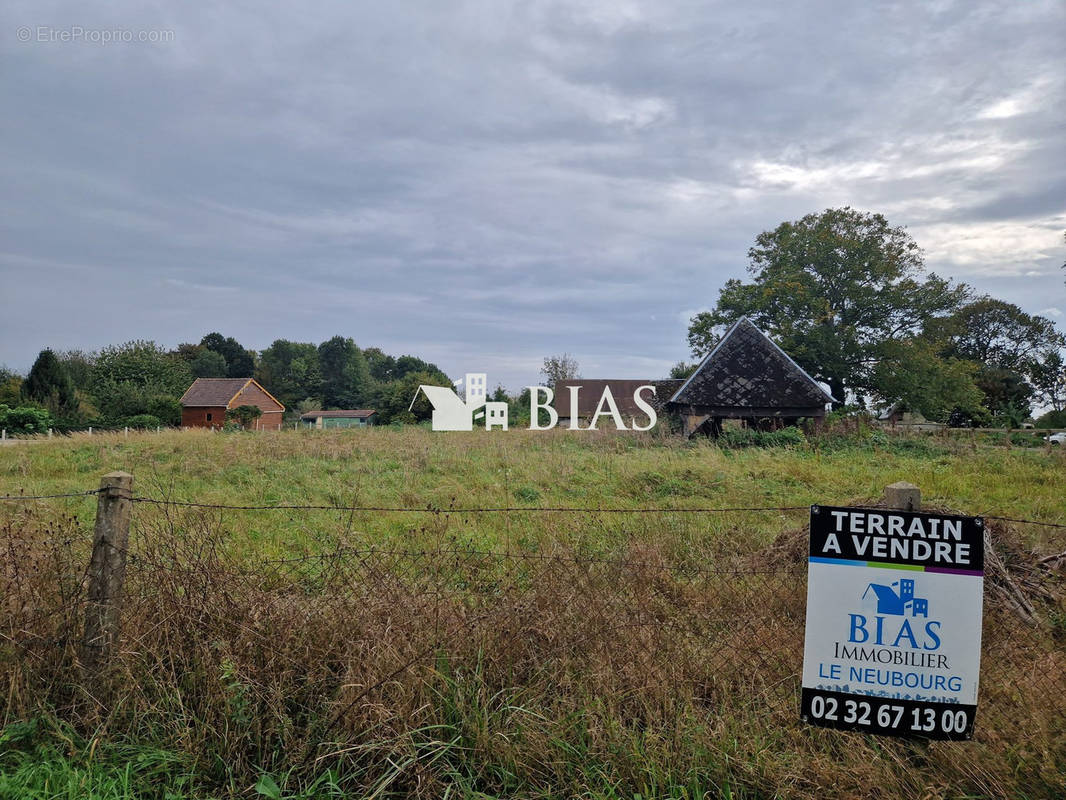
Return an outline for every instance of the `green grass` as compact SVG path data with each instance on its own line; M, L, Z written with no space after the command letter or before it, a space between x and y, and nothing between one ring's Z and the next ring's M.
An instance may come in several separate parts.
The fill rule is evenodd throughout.
M710 443L561 431L439 434L416 428L257 434L180 433L86 436L15 445L0 449L0 494L47 494L96 488L103 473L118 469L133 473L138 495L208 503L245 505L296 504L427 508L520 506L611 508L773 507L862 502L878 499L886 484L905 479L922 487L924 501L970 513L1066 522L1066 508L1061 489L1064 454L1037 449L948 446L933 439L835 440L786 448L721 449ZM410 543L427 523L426 514L271 513L227 515L226 522L234 537L259 554L286 553L293 547L329 546L339 536L356 531L368 541ZM802 518L801 514L666 515L655 518L655 532L635 515L597 519L565 535L616 541L636 536L668 539L672 549L715 537L731 538L741 527L747 539L762 542ZM531 514L510 516L502 526L499 516L466 516L451 527L461 541L479 547L527 545L543 540L543 519ZM66 501L63 507L90 525L93 500ZM1047 531L1032 529L1033 544L1040 545ZM147 506L139 506L138 515L151 514Z
M166 638L159 630L174 622L167 610L141 606L142 617L129 623L159 651L128 645L123 706L97 728L58 721L72 716L32 694L53 676L0 645L0 674L7 680L7 726L0 735L0 798L327 798L377 796L660 798L820 797L819 781L840 783L833 796L854 795L858 773L885 782L879 796L1062 796L1066 767L1061 720L1028 737L1001 734L988 721L991 711L1018 707L1010 688L983 684L982 741L917 748L867 737L799 728L791 700L752 701L750 684L722 682L696 697L684 680L708 678L694 666L673 688L654 683L676 666L651 652L640 669L625 659L625 641L605 634L599 644L622 643L608 658L579 639L539 673L535 657L522 654L579 624L582 612L541 595L540 612L560 630L541 630L522 613L520 646L485 651L477 643L455 642L428 663L385 684L356 715L329 757L310 766L284 742L309 741L322 721L300 715L336 708L332 694L300 699L286 718L282 702L316 679L323 688L337 675L389 674L396 660L334 644L349 631L343 618L323 641L285 622L316 592L318 575L294 570L282 576L307 582L261 615L237 602L264 587L222 575L242 624L270 631L276 647L257 648L217 623L198 641ZM478 507L667 509L657 514L457 514L318 511L202 512L139 504L134 509L134 549L162 541L196 542L200 530L218 531L241 564L355 543L412 549L423 546L539 552L560 545L579 554L657 553L672 562L706 566L725 554L754 553L783 533L803 528L809 503L847 505L877 500L886 484L905 479L920 486L926 503L959 511L1066 523L1063 452L916 438L776 437L777 447L744 447L739 435L721 448L709 442L562 431L440 434L413 428L249 434L179 433L81 436L0 447L0 494L49 494L97 488L101 474L118 469L134 474L136 495L226 505L313 504L445 509ZM96 501L86 497L22 504L0 503L0 520L15 543L60 532L86 550ZM688 602L708 619L699 594L657 579L651 585L684 624ZM1018 527L1024 546L1061 553L1063 532L1038 526ZM396 611L397 642L419 641L429 622ZM793 507L801 510L688 514L682 508ZM49 560L40 557L31 578L47 588ZM1044 641L1035 651L1054 670L1058 652ZM127 578L149 583L154 573L142 562ZM748 609L775 624L783 619L779 608ZM197 615L190 611L176 630L196 633ZM1061 641L1062 608L1048 618ZM626 670L632 688L623 687L614 669ZM330 653L336 664L320 665L317 653ZM799 621L788 620L793 640L800 635ZM469 579L492 584L487 570ZM84 551L70 562L82 570Z

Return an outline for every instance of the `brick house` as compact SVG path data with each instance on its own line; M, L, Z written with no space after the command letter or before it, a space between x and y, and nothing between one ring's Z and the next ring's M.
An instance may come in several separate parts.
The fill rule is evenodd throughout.
M181 398L182 412L182 427L196 427L221 428L226 422L226 411L244 405L257 406L263 413L252 425L257 430L278 429L281 424L285 407L256 381L252 378L197 378Z

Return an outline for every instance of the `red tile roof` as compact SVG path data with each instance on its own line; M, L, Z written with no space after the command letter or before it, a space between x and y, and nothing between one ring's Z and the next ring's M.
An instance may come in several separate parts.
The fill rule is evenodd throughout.
M206 407L227 406L230 400L246 386L251 378L197 378L182 397L180 402L183 406L200 407Z

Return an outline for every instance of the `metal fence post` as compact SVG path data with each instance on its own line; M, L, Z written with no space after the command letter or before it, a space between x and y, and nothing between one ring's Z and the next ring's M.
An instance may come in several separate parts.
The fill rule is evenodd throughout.
M102 476L98 501L92 553L88 574L88 600L86 608L84 632L81 647L81 663L90 682L97 684L108 667L113 648L118 639L121 605L132 508L132 494L133 476L117 470Z

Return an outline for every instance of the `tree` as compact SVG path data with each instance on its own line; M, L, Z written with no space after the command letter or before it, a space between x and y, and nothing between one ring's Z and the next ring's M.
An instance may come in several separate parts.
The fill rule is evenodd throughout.
M317 397L321 390L318 348L313 344L277 339L261 353L256 371L256 378L263 385L288 408L294 408L299 401Z
M411 372L403 377L377 387L373 400L381 425L394 422L411 423L431 418L432 407L424 395L417 390L420 385L430 385L452 387L452 380L438 372Z
M443 373L436 365L419 358L409 355L401 355L395 359L394 378L402 378L414 372L425 373Z
M224 337L219 333L213 332L204 336L200 343L202 347L220 354L225 358L227 368L226 377L237 378L245 378L253 376L255 367L253 352L244 348L234 337Z
M92 372L96 357L95 353L78 350L69 350L56 352L57 358L73 381L76 388L81 391L87 391L91 388Z
M192 382L192 375L186 363L181 359L159 347L154 341L136 340L121 345L106 347L98 353L93 370L92 384L94 388L102 382L128 383L153 390L153 393L168 394L180 397Z
M876 388L876 395L887 403L900 403L905 409L918 411L930 421L947 422L953 413L970 418L980 414L983 394L974 381L977 365L955 358L944 359L940 357L935 343L920 337L907 340L888 342L882 350L881 358L873 369L872 381Z
M363 354L352 339L339 336L335 336L318 347L322 398L325 409L359 408L369 397L373 388L369 370Z
M1066 341L1050 319L1036 315L1029 315L1016 305L986 296L965 305L954 314L938 322L933 328L946 340L945 351L947 355L969 360L986 366L1025 372L1032 363L1040 360L1049 352L1066 346Z
M693 354L701 358L715 345L724 327L744 315L770 334L811 376L828 384L833 395L843 402L849 390L858 393L871 389L871 372L884 342L917 334L931 318L955 312L967 298L968 288L926 273L920 249L903 227L891 227L882 215L842 208L811 214L758 235L748 253L750 284L734 279L727 282L713 311L697 314L691 321L688 338Z
M671 379L686 379L692 375L699 366L699 362L691 362L680 361L671 368L669 374Z
M235 422L243 427L248 427L257 419L262 416L262 411L259 407L252 405L243 405L227 410L225 415L227 420Z
M69 374L64 368L52 350L46 349L41 351L22 385L22 396L27 400L36 402L58 416L68 416L76 413L78 408L75 385Z
M544 358L540 373L545 376L547 386L553 389L558 381L575 379L579 377L577 361L567 353L557 356L549 356Z
M17 373L4 367L0 367L0 404L12 407L17 405L21 399L21 390L23 378Z
M1061 401L1062 390L1055 387L1056 371L1061 375L1062 361L1059 351L1066 341L1050 319L1028 314L1016 305L986 296L965 305L950 317L936 320L928 327L927 335L940 341L944 357L964 359L977 365L976 382L985 395L984 406L994 415L1028 416L1034 398L1049 402Z
M376 347L363 349L364 358L367 362L372 378L379 382L387 382L396 378L396 359Z
M189 367L193 376L197 378L220 378L229 376L225 357L220 353L205 348L189 362Z
M192 382L192 374L186 361L177 354L167 352L151 341L132 341L122 345L106 347L98 353L93 367L91 392L95 404L105 421L115 422L132 416L161 411L164 398L175 400L180 397ZM168 423L175 421L171 417L155 414Z
M1066 410L1066 365L1060 351L1050 351L1040 360L1034 362L1031 367L1031 381L1039 401L1042 405L1049 406L1055 411L1061 411Z
M984 406L996 417L1006 417L1021 424L1031 413L1034 390L1021 374L1012 370L995 367L982 366L978 368L975 381L984 396Z

